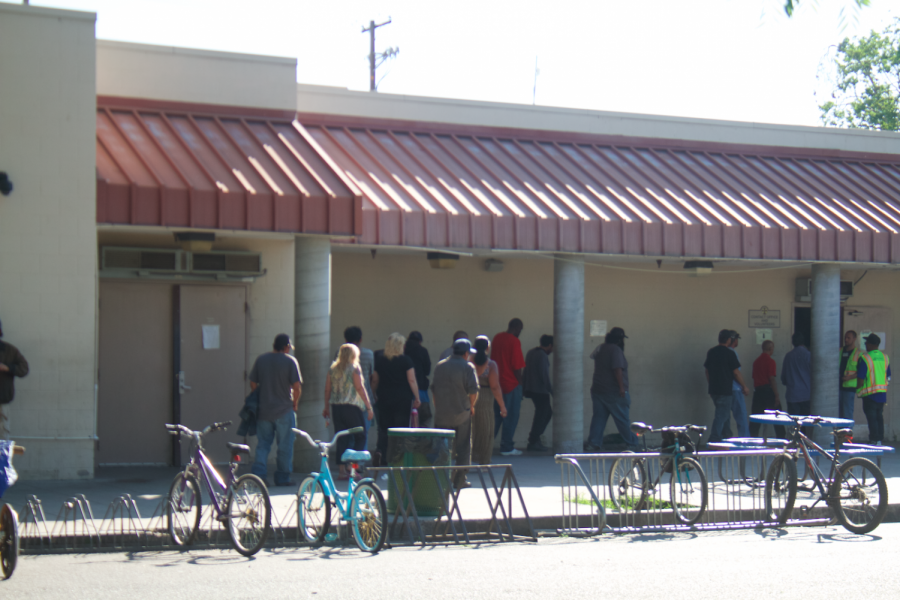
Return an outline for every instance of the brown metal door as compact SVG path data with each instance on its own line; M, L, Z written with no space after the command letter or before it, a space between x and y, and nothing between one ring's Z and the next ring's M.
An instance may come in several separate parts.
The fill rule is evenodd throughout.
M163 425L172 417L172 288L171 284L103 281L100 285L98 427L97 462L101 465L136 464L171 464L171 443Z
M223 286L180 285L180 353L183 382L180 393L181 423L194 430L201 430L211 423L230 420L234 422L227 432L211 434L205 440L204 448L214 462L227 462L229 457L224 445L226 441L241 441L235 434L239 423L238 413L242 409L245 392L246 346L246 311L247 289L242 286ZM182 460L186 460L189 443L182 443Z
M856 331L859 338L859 346L864 352L866 343L861 339L871 333L876 333L882 341L880 349L892 359L892 313L891 309L882 307L846 306L843 309L843 333L850 329ZM862 409L862 400L857 398L854 410L854 436L860 439L865 439L868 431L867 421ZM884 410L885 431L886 437L890 438L892 430L892 384L888 390L888 402Z

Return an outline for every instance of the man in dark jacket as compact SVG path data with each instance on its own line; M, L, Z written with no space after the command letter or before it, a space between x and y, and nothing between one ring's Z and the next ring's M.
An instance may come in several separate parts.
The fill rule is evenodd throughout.
M29 372L29 367L27 361L18 349L11 344L0 340L0 436L7 439L9 437L7 405L13 401L15 393L14 384L14 377L25 377ZM0 323L0 338L3 337L2 323Z
M544 446L541 441L541 437L552 417L551 397L553 390L549 370L549 356L553 350L553 335L541 335L539 346L530 350L525 357L526 366L524 372L523 395L533 400L535 409L532 426L528 440L527 450L535 452L546 452L551 449Z

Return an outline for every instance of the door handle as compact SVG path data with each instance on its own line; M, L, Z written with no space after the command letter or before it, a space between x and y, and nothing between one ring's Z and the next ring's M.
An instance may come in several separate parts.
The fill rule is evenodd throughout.
M191 390L190 386L185 385L185 380L184 371L179 371L178 377L179 389L179 393L184 394L186 390Z

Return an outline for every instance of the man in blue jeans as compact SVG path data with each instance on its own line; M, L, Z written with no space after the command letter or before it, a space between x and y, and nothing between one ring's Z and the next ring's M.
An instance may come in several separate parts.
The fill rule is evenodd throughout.
M743 395L747 395L749 391L743 380L740 370L740 362L736 353L730 347L733 331L726 329L719 331L718 340L718 345L709 350L704 364L706 378L708 382L708 392L714 404L715 412L708 442L718 442L722 440L729 422L734 400L733 391L733 384L737 382Z
M593 412L589 433L589 438L584 450L597 453L603 449L603 434L610 415L611 416L625 444L631 448L637 447L638 437L630 430L630 402L628 366L624 353L624 341L627 337L623 329L615 326L606 336L604 343L597 347L590 356L595 364L591 389Z
M256 360L250 374L251 389L255 390L259 386L259 404L257 420L257 434L258 440L255 459L251 471L265 481L267 472L267 461L273 442L277 439L278 447L274 482L275 486L285 486L294 485L290 478L293 467L294 434L292 429L296 424L296 412L301 392L302 380L297 360L289 354L293 347L289 336L283 333L276 336L273 346L273 351L259 356Z

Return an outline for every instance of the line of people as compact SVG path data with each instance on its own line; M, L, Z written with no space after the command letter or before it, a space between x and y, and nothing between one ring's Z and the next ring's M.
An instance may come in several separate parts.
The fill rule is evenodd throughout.
M857 343L858 333L849 329L844 335L837 378L839 393L838 417L853 420L855 400L860 397L869 428L869 443L881 445L884 439L883 410L887 400L887 391L891 376L889 356L880 350L881 338L873 332L864 338L865 351L860 350ZM736 350L741 336L735 331L724 329L719 332L718 345L709 350L704 364L709 394L716 409L708 442L717 442L731 437L730 416L734 415L739 437L757 437L761 424L749 423L744 398L749 391L741 373L741 365ZM783 359L780 381L785 387L786 412L795 415L811 415L811 355L802 332L792 334L792 348ZM774 341L766 340L761 345L762 354L753 362L752 375L754 390L750 414L758 414L770 409L782 409L778 386L776 361L772 358L775 348ZM775 436L783 439L786 433L784 427L775 426Z
M338 458L348 446L359 450L367 448L368 429L373 420L377 427L377 441L373 461L378 465L387 457L387 429L415 426L448 429L456 431L453 453L456 464L490 464L496 435L501 437L500 453L505 457L523 454L513 444L523 397L530 397L536 406L527 451L545 452L551 450L542 444L541 437L552 417L552 384L549 373L549 356L553 350L553 336L545 335L540 338L540 345L523 356L519 337L524 327L520 318L509 321L507 330L490 338L480 334L472 343L465 331L455 331L451 346L442 352L432 375L432 362L421 332L414 331L407 337L395 332L388 337L384 349L374 352L361 346L362 332L358 326L348 327L344 333L345 343L338 351L326 381L324 417L333 420L335 431L364 425L365 433L343 437L337 451ZM346 466L340 465L339 479L348 477ZM461 480L456 483L465 488L466 481Z

